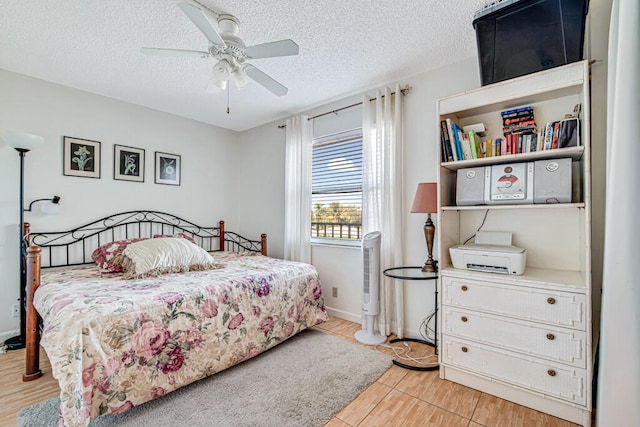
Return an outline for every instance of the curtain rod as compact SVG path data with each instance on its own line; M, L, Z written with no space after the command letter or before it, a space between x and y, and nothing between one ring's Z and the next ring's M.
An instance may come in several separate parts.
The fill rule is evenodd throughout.
M360 105L364 102L359 102L350 105L333 110L313 116L308 118L308 121L327 115L332 114L336 114L340 111L351 108ZM411 91L413 87L407 85L402 89L400 90L401 94L405 95ZM282 125L278 125L278 128L283 129L281 128L286 128L286 124ZM368 101L373 101L378 98L373 97ZM395 95L396 92L391 92L391 95ZM380 97L384 98L385 94Z

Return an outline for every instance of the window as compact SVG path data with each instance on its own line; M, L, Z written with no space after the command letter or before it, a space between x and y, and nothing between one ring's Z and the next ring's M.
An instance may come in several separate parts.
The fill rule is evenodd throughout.
M313 242L328 242L330 238L335 243L359 243L362 236L362 129L350 131L319 138L314 138L312 160L312 217L311 236Z

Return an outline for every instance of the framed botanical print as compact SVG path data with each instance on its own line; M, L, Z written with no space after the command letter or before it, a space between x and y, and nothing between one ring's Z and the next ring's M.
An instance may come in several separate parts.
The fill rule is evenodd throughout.
M114 145L114 179L119 180L139 182L144 182L145 164L145 150L143 149L119 145Z
M67 176L74 176L92 178L100 178L101 150L101 142L65 136L63 138L63 174Z
M155 183L159 184L174 185L180 185L181 167L181 155L170 154L161 152L155 152Z

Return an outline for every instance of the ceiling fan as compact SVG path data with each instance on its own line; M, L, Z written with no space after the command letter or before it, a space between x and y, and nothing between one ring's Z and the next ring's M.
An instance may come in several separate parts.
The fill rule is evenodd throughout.
M219 31L216 30L203 10L189 3L182 3L178 6L205 36L209 42L208 51L200 51L175 49L142 47L141 51L147 55L211 58L219 60L213 67L212 77L207 87L207 91L216 92L227 90L229 78L233 78L238 89L244 88L251 80L255 81L277 96L283 96L289 91L286 87L262 71L246 61L252 59L298 55L299 47L294 41L287 39L250 46L246 46L242 40L237 34L239 29L239 22L233 15L221 14L217 17Z

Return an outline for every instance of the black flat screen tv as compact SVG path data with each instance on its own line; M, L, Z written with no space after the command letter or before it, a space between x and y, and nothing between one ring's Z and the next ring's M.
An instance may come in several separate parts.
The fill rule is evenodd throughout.
M582 60L586 17L588 9L588 0L502 0L494 3L475 14L473 24L475 28L482 86L546 69Z

